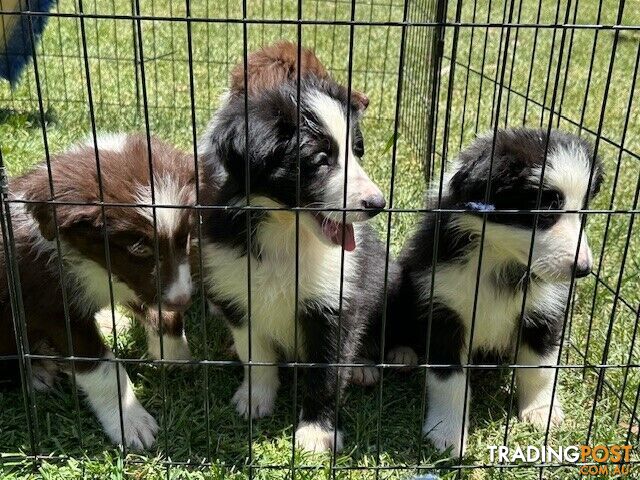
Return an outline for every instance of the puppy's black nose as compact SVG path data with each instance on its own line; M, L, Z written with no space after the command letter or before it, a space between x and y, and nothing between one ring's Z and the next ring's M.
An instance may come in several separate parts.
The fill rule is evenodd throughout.
M587 276L591 271L591 266L589 265L582 265L578 264L577 266L576 264L575 277L578 278L583 278Z
M366 212L372 217L379 213L378 211L383 209L386 205L386 201L384 197L381 193L377 193L371 195L363 200L362 201L362 207L366 209L373 210L375 211Z

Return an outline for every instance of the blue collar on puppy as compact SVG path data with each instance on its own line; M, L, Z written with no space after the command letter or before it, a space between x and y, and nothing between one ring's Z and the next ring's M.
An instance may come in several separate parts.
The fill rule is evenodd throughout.
M465 207L469 208L470 210L482 212L495 211L495 206L492 204L487 204L479 202L469 202L465 204Z

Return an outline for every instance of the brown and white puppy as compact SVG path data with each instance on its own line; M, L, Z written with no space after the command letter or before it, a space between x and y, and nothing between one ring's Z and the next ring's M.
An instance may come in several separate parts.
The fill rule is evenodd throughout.
M180 311L189 306L192 290L189 256L192 210L185 208L155 208L155 214L150 204L187 207L195 203L194 161L192 157L156 139L151 138L152 183L148 144L145 136L120 134L98 137L101 183L98 177L93 139L51 159L52 196L46 165L10 182L11 198L23 201L10 204L27 334L31 352L103 359L113 358L112 352L103 342L94 320L96 312L115 303L128 306L148 321L148 331L150 357L159 358L158 314L151 309L161 305L164 325L164 358L188 358L189 353L183 333ZM130 380L121 363L85 360L75 362L76 381L111 440L135 448L150 447L153 443L159 426L137 400ZM0 356L16 353L6 274L2 272L0 283L0 326L5 334L0 337ZM35 362L35 386L45 387L51 383L52 372ZM68 313L72 351L68 344L64 318ZM70 362L59 362L63 370L70 374ZM120 427L120 403L122 407L124 433ZM55 207L44 202L51 200L59 202ZM120 399L118 395L117 375L120 379ZM3 254L0 265L5 270L5 259ZM104 238L105 230L108 238L108 249ZM98 203L104 199L104 210ZM57 249L56 233L60 241Z
M247 54L247 74L248 94L253 95L273 88L287 81L297 81L298 45L287 41L281 41ZM312 75L318 78L325 79L330 78L329 73L312 50L305 48L300 48L300 73L301 77ZM240 61L233 69L231 75L231 93L244 94L244 61ZM351 90L351 101L357 110L363 111L369 106L369 98L362 92Z

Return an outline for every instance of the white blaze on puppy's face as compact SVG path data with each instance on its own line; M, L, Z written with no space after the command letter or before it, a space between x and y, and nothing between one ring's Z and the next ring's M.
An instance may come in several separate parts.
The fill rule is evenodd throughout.
M188 303L191 297L193 289L192 281L190 271L190 266L188 261L179 265L177 270L178 272L176 277L166 290L164 296L164 301L171 305L183 305Z
M319 92L315 92L306 98L310 108L317 117L321 128L332 146L331 152L323 152L331 155L333 163L322 185L322 194L318 203L325 208L336 210L320 212L314 216L319 223L319 237L327 243L342 247L349 252L357 248L353 222L368 220L386 205L381 191L371 180L359 164L359 158L354 151L353 135L350 131L357 119L348 120L346 107L336 100ZM352 211L342 212L343 207L348 210L369 209L369 211Z
M576 274L582 276L592 269L593 257L585 232L581 230L582 214L566 212L561 214L553 226L544 230L538 230L535 241L532 269L544 276L554 277L558 279L570 278L575 264ZM542 186L560 192L564 200L561 210L580 210L584 208L589 193L591 170L591 163L587 151L576 143L571 143L568 148L559 147L549 152L544 173L540 167L532 171L537 182L543 173Z
M160 272L171 272L167 279L163 274L163 292L162 299L166 307L181 309L189 305L193 290L189 260L189 246L188 223L184 221L189 215L189 209L171 207L191 205L191 191L189 185L180 185L178 180L169 175L156 176L154 180L155 205L163 205L167 207L155 207L155 225L159 238L160 250ZM137 201L145 205L152 204L151 191L148 185L138 190ZM154 224L153 209L148 207L138 207L138 210L150 223Z
M324 205L330 208L362 209L366 207L366 203L371 202L372 198L383 199L383 195L379 188L369 177L360 165L358 156L353 152L353 139L350 130L353 126L353 121L350 122L348 131L346 112L344 106L334 99L320 93L316 93L310 97L311 108L317 114L326 130L335 142L338 148L338 166L331 175L327 182L324 197ZM346 223L368 220L370 216L365 212L347 212L346 217ZM338 222L342 222L342 212L324 212L324 215ZM345 202L345 176L346 178L346 205Z

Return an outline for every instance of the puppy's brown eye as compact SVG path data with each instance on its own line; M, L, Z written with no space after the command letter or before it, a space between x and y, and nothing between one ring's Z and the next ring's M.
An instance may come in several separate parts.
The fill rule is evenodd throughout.
M128 253L134 256L141 258L146 258L150 257L153 253L153 248L147 245L141 240L127 246Z

